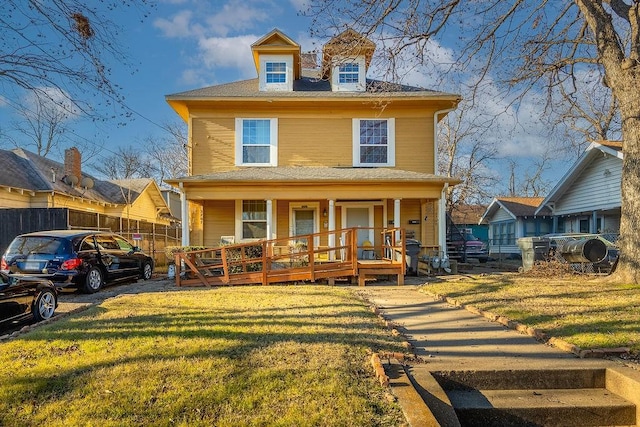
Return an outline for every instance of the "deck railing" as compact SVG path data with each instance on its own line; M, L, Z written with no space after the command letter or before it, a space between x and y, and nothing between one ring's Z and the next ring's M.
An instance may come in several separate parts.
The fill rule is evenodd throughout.
M345 229L290 237L221 246L207 249L175 253L176 277L177 286L204 285L260 284L302 281L332 280L338 277L357 277L359 267L358 258L366 258L390 266L404 275L406 267L405 256L405 235L403 229L380 229L355 227ZM358 232L369 231L379 232L379 239L375 239L377 244L358 245Z

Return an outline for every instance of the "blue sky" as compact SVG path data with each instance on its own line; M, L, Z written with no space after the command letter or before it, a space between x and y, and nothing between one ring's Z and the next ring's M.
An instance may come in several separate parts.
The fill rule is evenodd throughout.
M139 146L150 137L164 137L166 133L161 126L169 122L176 122L180 119L165 101L165 95L206 86L255 77L256 73L249 46L274 28L278 28L302 45L303 51L310 51L323 44L326 40L312 40L309 35L311 20L297 13L304 7L304 0L159 0L149 17L141 22L139 13L130 9L118 9L112 19L124 29L122 38L119 42L137 70L114 65L112 80L123 88L122 92L135 115L124 127L113 123L92 123L76 119L66 125L73 130L73 137L103 148L93 161L114 154L117 146ZM503 100L492 86L488 85L487 92L479 104L485 112L508 113L501 115L493 135L485 136L496 140L503 156L529 157L539 155L545 148L541 136L545 132L535 119L540 109L533 101L521 104L518 110L510 111L509 100ZM450 68L455 56L452 49L432 41L429 47L431 55L429 68L405 69L403 83L460 94L460 87L451 82L464 80L473 76L445 79L449 86L443 88L440 78L445 70ZM7 104L3 104L0 96L0 126L6 127L6 123L13 118L12 108Z
M165 101L165 95L192 89L256 76L249 45L277 26L308 50L314 49L307 33L310 19L299 16L298 11L303 5L303 0L159 0L148 18L142 21L140 11L119 8L110 18L123 28L122 37L119 42L133 66L125 67L113 64L112 81L120 85L128 106L135 114L123 127L114 122L94 123L75 118L66 125L73 131L72 137L83 142L89 141L103 148L103 157L112 154L117 146L140 145L147 137L167 135L161 126L169 122L179 122L179 118ZM4 132L11 131L9 122L17 118L10 103L3 102L0 93L0 125ZM13 148L4 140L1 148ZM19 138L15 131L12 136Z

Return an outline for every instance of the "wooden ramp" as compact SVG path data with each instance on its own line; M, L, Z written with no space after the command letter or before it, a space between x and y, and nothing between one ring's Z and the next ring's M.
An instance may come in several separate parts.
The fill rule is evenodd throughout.
M280 239L258 241L249 243L227 245L214 248L185 252L178 252L175 256L176 286L206 286L287 283L304 281L311 282L326 281L330 284L334 284L336 278L350 278L354 283L357 277L359 286L364 286L366 278L378 275L395 275L399 285L404 283L404 276L406 272L405 237L404 229L373 230L378 232L378 239L381 243L377 245L366 242L366 246L358 246L357 240L358 232L372 229L356 227L329 232L311 234ZM320 246L318 242L332 242L332 246Z

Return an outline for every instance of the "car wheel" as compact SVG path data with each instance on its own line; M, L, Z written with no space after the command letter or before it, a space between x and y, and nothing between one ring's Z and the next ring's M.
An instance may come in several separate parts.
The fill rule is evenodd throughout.
M44 290L39 294L34 303L32 311L35 321L40 321L49 319L53 317L56 306L56 297L52 290Z
M84 288L85 292L90 293L94 293L98 291L102 287L103 283L103 279L102 274L98 268L92 267L88 272L85 280L85 284Z
M141 278L144 280L149 280L152 276L153 268L150 262L145 262L143 265Z

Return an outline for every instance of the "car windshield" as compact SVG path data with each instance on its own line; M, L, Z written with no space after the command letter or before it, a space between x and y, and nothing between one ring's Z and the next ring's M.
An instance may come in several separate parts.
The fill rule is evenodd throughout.
M7 251L9 254L16 255L44 254L51 255L60 255L65 253L65 241L55 237L43 236L27 236L25 237L19 237L14 240Z

